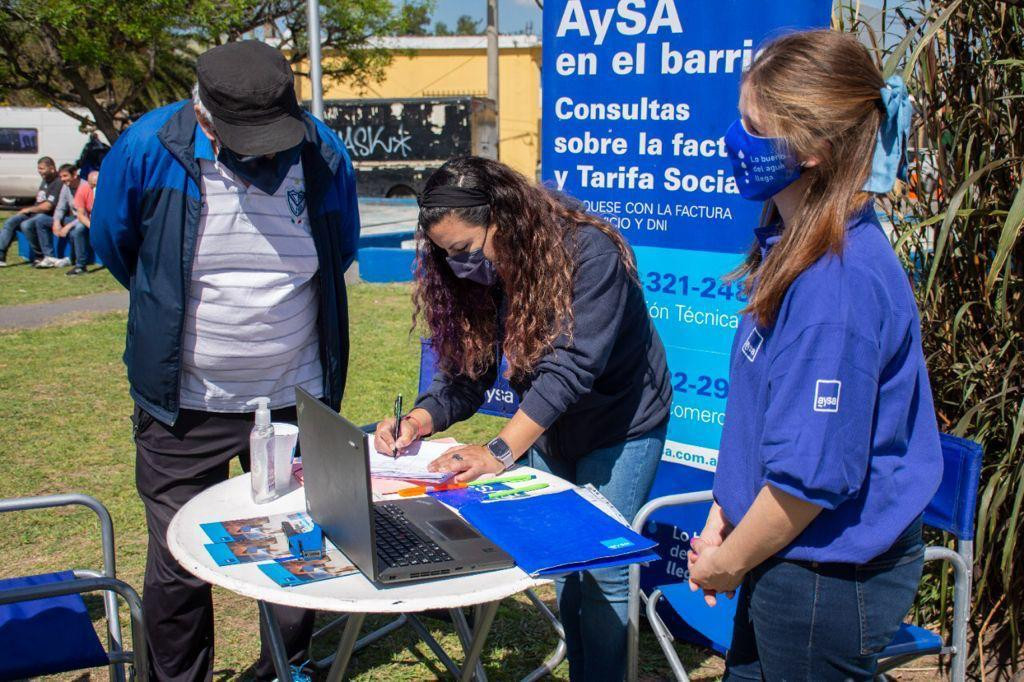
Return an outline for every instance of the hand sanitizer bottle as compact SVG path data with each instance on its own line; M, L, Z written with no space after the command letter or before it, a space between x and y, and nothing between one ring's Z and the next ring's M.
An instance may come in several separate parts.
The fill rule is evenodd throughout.
M274 433L269 406L269 397L260 397L248 402L256 404L255 423L250 435L250 454L252 497L253 501L260 504L272 501L279 496L275 484L275 478L273 454Z

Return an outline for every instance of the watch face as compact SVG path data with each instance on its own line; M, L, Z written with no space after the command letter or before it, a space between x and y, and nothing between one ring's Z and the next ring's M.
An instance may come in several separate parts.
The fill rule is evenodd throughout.
M509 446L500 438L496 438L490 442L487 447L494 457L506 464L511 452Z

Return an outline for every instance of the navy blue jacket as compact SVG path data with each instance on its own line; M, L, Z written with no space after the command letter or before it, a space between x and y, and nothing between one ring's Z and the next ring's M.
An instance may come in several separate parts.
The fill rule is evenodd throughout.
M573 335L562 334L553 344L553 349L540 359L529 376L509 382L521 399L520 410L546 430L535 445L548 456L574 462L592 451L639 437L667 422L673 394L664 347L649 315L640 286L627 272L616 244L594 226L581 226L574 248L576 263L573 288ZM454 423L469 418L484 402L485 392L497 378L498 364L492 364L488 372L476 380L437 372L430 386L416 404L430 413L435 431L443 431ZM499 303L500 329L508 324L507 298L503 295Z
M115 278L131 292L124 357L133 400L163 423L174 425L178 417L183 329L201 208L200 169L195 156L195 136L201 135L191 102L186 100L157 109L143 116L121 135L102 163L89 235L94 248ZM349 345L346 290L343 275L355 257L360 228L353 167L343 144L326 125L304 113L307 131L301 154L305 178L307 211L319 262L318 274L320 355L323 369L325 402L338 410L346 381Z

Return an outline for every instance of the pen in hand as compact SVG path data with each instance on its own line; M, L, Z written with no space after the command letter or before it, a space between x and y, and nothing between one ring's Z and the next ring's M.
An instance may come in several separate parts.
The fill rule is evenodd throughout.
M392 455L397 459L398 453L398 443L401 431L402 407L402 395L398 393L394 406L395 416L394 414L393 440L394 438Z

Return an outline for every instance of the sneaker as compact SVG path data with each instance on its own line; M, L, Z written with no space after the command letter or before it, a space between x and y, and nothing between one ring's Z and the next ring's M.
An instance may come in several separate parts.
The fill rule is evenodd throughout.
M67 267L71 265L71 261L69 257L65 257L56 260L54 264L55 267Z
M0 260L0 268L7 267L7 262L3 260Z
M35 267L40 268L54 268L58 262L58 260L51 256L46 256L37 263Z
M293 682L311 682L312 679L310 675L297 666L291 664L290 668ZM277 678L275 678L274 682L278 682Z
M87 274L86 268L80 266L76 266L70 270L66 272L66 276L75 276Z

